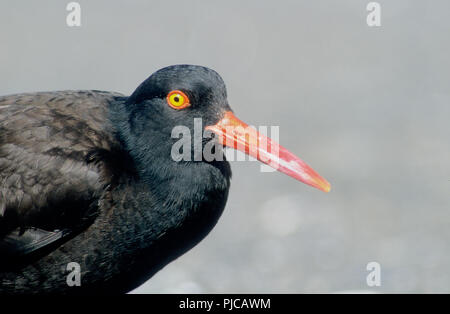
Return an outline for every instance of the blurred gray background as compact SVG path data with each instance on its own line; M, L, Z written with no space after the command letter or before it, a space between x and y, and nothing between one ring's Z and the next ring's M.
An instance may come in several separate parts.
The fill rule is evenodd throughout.
M279 173L261 173L258 162L234 162L231 192L224 215L209 236L193 249L169 265L138 289L135 293L322 292L450 292L450 26L450 1L381 0L381 27L367 27L366 0L271 1L94 1L80 0L82 27L72 29L66 25L66 1L49 1L1 1L0 6L0 95L22 92L70 89L99 89L130 93L151 73L164 66L181 63L199 64L218 70L227 84L230 104L241 119L253 125L280 125L280 143L306 161L332 183L332 192L325 194ZM375 260L381 264L381 287L368 288L366 264Z

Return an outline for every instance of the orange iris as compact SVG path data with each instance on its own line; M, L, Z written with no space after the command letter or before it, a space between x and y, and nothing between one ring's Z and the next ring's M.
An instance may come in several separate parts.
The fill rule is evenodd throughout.
M172 90L167 96L167 102L171 108L179 110L183 109L189 106L190 106L190 104L188 96L183 92L179 90Z

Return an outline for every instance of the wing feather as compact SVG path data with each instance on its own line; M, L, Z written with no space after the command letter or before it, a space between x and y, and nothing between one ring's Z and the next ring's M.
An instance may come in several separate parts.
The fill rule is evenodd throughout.
M122 97L121 94L97 91L61 91L13 95L0 97L0 239L18 228L39 228L46 230L73 228L92 215L108 181L107 175L111 171L105 171L106 164L100 162L89 162L93 152L101 151L103 156L119 145L110 128L107 117L108 103Z

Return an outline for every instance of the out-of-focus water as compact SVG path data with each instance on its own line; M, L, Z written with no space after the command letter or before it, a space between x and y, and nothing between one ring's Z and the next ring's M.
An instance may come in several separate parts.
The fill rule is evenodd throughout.
M227 84L230 104L240 118L254 125L280 125L280 142L306 161L331 182L333 190L326 195L279 173L261 173L257 162L234 162L232 186L225 213L212 233L196 247L169 265L138 289L135 293L182 292L330 292L349 291L402 292L450 292L450 69L449 2L444 0L427 1L411 0L381 1L381 27L371 28L366 25L366 1L260 1L79 1L82 9L82 27L67 28L65 6L69 1L0 2L0 95L29 91L72 89L100 89L129 93L152 72L166 65L181 63L200 64L218 70ZM381 264L381 287L371 288L366 285L366 264L375 260Z

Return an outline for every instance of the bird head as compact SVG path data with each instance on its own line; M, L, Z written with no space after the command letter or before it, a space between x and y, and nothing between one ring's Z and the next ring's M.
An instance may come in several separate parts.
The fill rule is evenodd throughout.
M302 182L326 192L330 191L330 184L297 156L237 118L228 104L226 87L224 82L218 73L206 67L191 65L174 65L162 69L156 72L143 82L127 100L127 107L130 123L130 128L137 128L136 133L146 134L146 130L158 131L160 135L160 145L167 145L167 142L174 143L168 139L173 135L173 130L179 127L185 127L191 134L195 134L196 128L195 121L201 121L201 137L205 132L213 133L212 137L202 138L201 153L203 151L205 144L212 141L220 147L229 147L239 150L280 171Z

